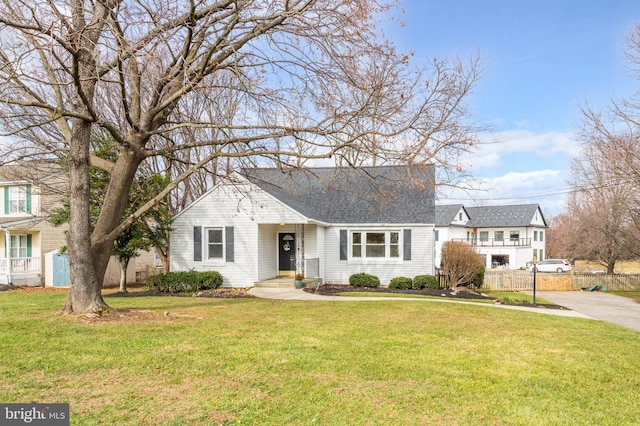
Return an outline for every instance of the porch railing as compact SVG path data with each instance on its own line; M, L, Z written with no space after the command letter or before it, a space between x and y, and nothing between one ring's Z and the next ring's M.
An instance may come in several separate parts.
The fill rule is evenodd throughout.
M10 258L11 269L11 273L23 273L40 272L40 257L26 257L22 258ZM7 265L7 258L0 258L0 274L5 274L8 272Z
M506 238L502 239L482 238L476 237L467 239L463 238L459 239L452 239L452 241L462 242L470 244L475 246L488 247L526 247L532 245L532 238L512 238L514 239Z
M319 258L308 258L310 259L305 259L305 274L304 274L306 278L312 278L319 277Z

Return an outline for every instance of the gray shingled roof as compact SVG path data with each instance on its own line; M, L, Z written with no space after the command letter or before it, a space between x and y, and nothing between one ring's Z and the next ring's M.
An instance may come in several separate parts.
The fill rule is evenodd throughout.
M308 168L294 169L286 172L273 168L244 169L241 173L252 182L285 204L309 218L328 223L418 223L433 224L435 219L434 167L426 167L381 166L382 167L344 168Z
M451 205L436 205L435 210L435 226L444 227L449 226L455 219L459 211L463 208L463 204L455 204Z
M466 209L470 217L470 221L465 225L468 227L480 228L499 227L521 227L530 225L539 206L538 204L528 204L526 205L487 206L479 207L467 207Z

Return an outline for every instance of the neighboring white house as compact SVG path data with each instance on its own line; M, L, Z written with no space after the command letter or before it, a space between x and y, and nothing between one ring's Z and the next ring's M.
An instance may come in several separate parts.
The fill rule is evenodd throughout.
M473 207L466 207L461 204L436 206L435 251L436 266L440 265L443 242L452 241L459 241L471 244L484 259L486 268L499 267L513 269L524 268L528 262L532 262L545 259L545 236L547 225L539 205L535 204Z
M435 217L434 168L387 166L358 168L309 168L284 171L277 169L247 169L220 183L174 217L170 239L172 271L197 270L217 270L224 278L223 286L246 287L258 282L299 273L308 278L321 278L325 284L347 284L351 274L365 272L378 276L384 286L394 277L434 273L433 241Z

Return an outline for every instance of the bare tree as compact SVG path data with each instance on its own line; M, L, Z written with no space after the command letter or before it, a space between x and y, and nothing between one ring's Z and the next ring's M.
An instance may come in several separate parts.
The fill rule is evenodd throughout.
M570 219L566 227L572 231L565 234L566 251L573 257L595 261L606 267L609 274L614 272L616 261L640 256L640 182L640 104L637 97L632 96L625 99L612 101L611 107L603 112L597 112L586 106L583 110L583 122L580 138L582 145L582 155L572 163L572 175L575 192L568 198L567 212ZM632 63L640 64L640 25L628 36L625 53Z
M608 274L613 274L617 261L631 259L637 255L637 240L633 235L634 225L628 213L627 200L622 191L615 187L610 188L595 190L581 191L571 194L569 198L566 217L571 219L565 222L565 227L561 232L564 256L573 259L582 259L595 262L606 268Z
M101 283L114 239L148 209L201 168L228 168L238 164L300 167L310 160L330 159L348 164L412 164L431 163L455 171L461 154L470 151L475 143L464 102L478 76L477 61L435 61L423 67L413 67L410 54L398 53L380 32L379 17L391 10L385 0L222 0L198 1L102 0L95 2L80 0L0 0L0 118L3 132L16 140L11 152L16 157L53 155L68 150L71 217L68 238L72 283L63 312L102 312L107 306L101 296ZM134 213L123 217L130 188L139 165L147 161L176 171L165 190ZM89 227L89 161L111 173L101 213L92 233ZM91 155L88 138L95 129L108 132L118 144L120 154L115 162L100 161Z
M444 244L442 250L442 270L449 288L454 289L460 285L473 283L476 278L484 269L484 264L481 258L475 251L471 245L462 242L450 241Z

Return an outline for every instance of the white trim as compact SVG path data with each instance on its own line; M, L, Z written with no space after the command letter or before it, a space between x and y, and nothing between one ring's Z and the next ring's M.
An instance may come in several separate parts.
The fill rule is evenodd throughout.
M403 229L393 228L379 228L375 229L367 228L352 228L347 230L347 260L349 264L373 264L390 263L394 264L403 262L403 252L404 250ZM385 252L385 257L366 257L366 250L367 245L365 237L367 233L383 233L385 236L384 246ZM353 233L361 233L361 257L353 257ZM391 245L390 236L391 233L398 233L398 241L396 245L398 246L398 256L394 257L390 257L390 249Z
M205 238L203 238L203 255L204 253L203 260L206 263L211 261L216 262L222 260L223 262L226 258L225 245L225 226L209 226L207 227L203 226L203 233L205 234ZM220 257L211 257L209 254L209 248L210 244L209 235L209 231L220 231L221 235L221 243L213 243L216 244L220 244L222 251Z

